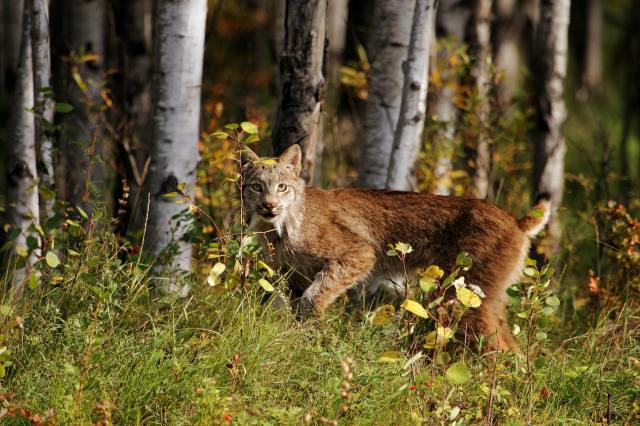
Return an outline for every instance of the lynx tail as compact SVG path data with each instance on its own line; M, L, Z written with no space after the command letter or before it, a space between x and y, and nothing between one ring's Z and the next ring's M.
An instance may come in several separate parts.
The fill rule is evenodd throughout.
M543 194L538 197L536 204L532 208L525 216L518 220L518 225L522 231L532 238L536 236L545 226L549 220L551 207L550 198L547 194Z

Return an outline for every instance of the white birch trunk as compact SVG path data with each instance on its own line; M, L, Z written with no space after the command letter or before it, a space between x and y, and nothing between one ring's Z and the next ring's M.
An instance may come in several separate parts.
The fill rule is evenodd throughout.
M404 76L401 64L406 60L411 33L411 29L414 12L415 0L376 0L374 4L374 15L370 41L367 43L370 65L368 88L368 98L365 109L363 143L359 167L358 186L381 189L386 187L390 158L402 100Z
M488 100L489 84L489 69L491 58L490 31L490 24L492 0L475 0L474 5L473 22L471 34L471 55L474 59L472 71L478 99L477 113L478 125L478 138L476 144L476 156L475 160L476 166L473 178L473 193L478 198L485 199L489 196L491 157L488 136L486 130L489 108Z
M174 216L184 211L187 205L175 203L176 199L163 197L166 193L176 191L179 183L186 184L185 191L193 197L192 189L196 181L196 169L199 159L198 150L201 88L207 4L206 0L189 0L177 2L168 0L162 0L157 3L154 47L155 59L153 89L153 119L152 160L149 173L151 197L147 234L150 251L155 257L171 250L167 250L170 245L175 245L177 251L167 268L172 270L191 271L191 243L183 240L189 224L186 216L177 221ZM168 289L185 296L188 291L188 287L179 288L176 284L171 284Z
M29 111L34 106L34 98L31 39L30 40L31 5L29 0L24 5L22 37L18 65L16 89L12 107L11 140L9 158L9 174L8 178L9 192L8 220L13 227L20 230L20 234L13 243L15 248L22 247L27 249L27 240L29 236L38 237L32 226L39 223L39 202L37 182L35 132L35 123L33 113ZM27 260L28 264L33 264L39 251L35 249Z
M50 90L45 93L44 89L51 88L51 56L49 22L49 0L32 0L32 19L31 38L33 57L33 66L35 97L35 134L38 159L38 175L40 180L39 184L42 189L40 193L40 217L45 220L51 216L55 199L55 187L53 141L50 133L45 130L46 124L53 125L55 108L53 96Z
M534 56L534 67L533 74L535 79L536 95L535 167L535 189L540 194L549 194L551 201L551 223L550 227L554 250L557 250L561 234L559 223L555 220L555 213L562 201L564 182L564 160L566 149L562 128L567 114L564 99L564 84L567 68L568 44L568 31L570 19L570 0L542 0L540 7L540 20L536 34L536 50Z
M322 119L323 101L326 83L323 71L326 24L326 0L287 0L286 6L284 47L280 61L280 76L281 94L273 134L273 146L275 155L279 155L290 146L300 142L303 152L303 177L307 183L313 183L316 166L317 151L323 136L322 129Z
M457 77L451 73L446 64L444 69L439 70L445 83L437 94L433 108L438 121L441 127L433 142L433 151L436 161L433 174L435 183L433 193L437 195L450 195L452 184L450 174L452 167L458 110L454 103L455 89L451 86L457 86ZM464 42L469 18L471 12L469 7L459 4L457 0L446 0L439 3L437 13L437 27L443 39L448 39L454 49ZM443 47L437 54L449 56L450 51Z
M387 178L387 187L396 190L409 190L413 188L414 184L412 177L413 168L422 142L428 83L428 76L430 53L433 33L432 28L435 15L435 0L416 0L407 59L403 65L404 73L404 80L402 92L402 100L398 122L394 136Z

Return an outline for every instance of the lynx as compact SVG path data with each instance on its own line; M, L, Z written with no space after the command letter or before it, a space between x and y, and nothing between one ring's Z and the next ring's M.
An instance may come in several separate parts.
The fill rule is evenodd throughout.
M302 316L314 313L321 316L329 305L355 285L367 285L384 276L396 275L402 267L398 260L385 255L390 243L407 242L415 249L406 259L407 267L416 269L434 264L445 270L453 269L457 255L464 250L471 255L475 265L464 275L467 281L480 286L486 296L481 306L466 313L462 320L462 329L467 330L469 337L485 335L484 351L518 350L505 318L506 288L519 279L532 238L545 226L549 216L549 202L543 198L533 207L543 215L530 213L518 220L508 213L484 200L430 195L407 192L343 188L328 190L306 187L301 177L301 151L298 145L292 145L277 159L261 158L248 148L242 150L243 199L251 229L262 232L272 249L272 262L278 267L287 267L294 271L288 285L301 296L293 302Z

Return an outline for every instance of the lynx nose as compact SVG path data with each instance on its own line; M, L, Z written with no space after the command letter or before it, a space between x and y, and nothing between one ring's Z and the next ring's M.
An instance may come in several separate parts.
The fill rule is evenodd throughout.
M265 209L270 211L274 210L277 206L276 202L272 201L266 201L262 204Z

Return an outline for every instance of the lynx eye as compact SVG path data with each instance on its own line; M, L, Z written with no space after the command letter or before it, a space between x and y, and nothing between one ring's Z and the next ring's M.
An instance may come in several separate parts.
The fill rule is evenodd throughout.
M288 188L289 187L285 184L279 184L278 189L279 192L283 192L287 190Z
M249 186L253 191L257 192L261 192L262 190L262 186L259 184L253 184Z

